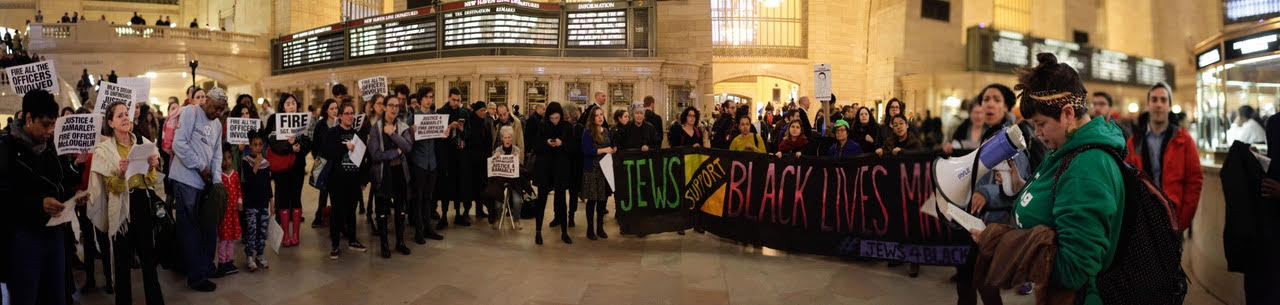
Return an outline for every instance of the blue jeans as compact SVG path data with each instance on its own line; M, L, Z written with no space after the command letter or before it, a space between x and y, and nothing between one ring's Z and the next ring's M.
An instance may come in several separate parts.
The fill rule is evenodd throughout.
M199 200L200 190L175 180L173 186L176 200L177 212L177 229L183 248L183 254L187 269L188 286L193 286L207 280L211 272L212 263L216 244L216 231L203 232L199 227L196 211L196 205Z
M18 305L51 304L67 304L66 255L65 226L45 227L33 227L21 225L14 228L12 232L12 249L4 249L11 252L11 262L5 262L11 264L11 277L8 283L11 304Z

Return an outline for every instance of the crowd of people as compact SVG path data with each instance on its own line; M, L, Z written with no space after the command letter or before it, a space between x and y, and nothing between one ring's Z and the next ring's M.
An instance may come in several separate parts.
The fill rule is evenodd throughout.
M404 84L364 101L349 94L345 85L334 85L306 132L287 134L277 126L278 115L311 111L297 97L286 93L257 106L253 97L243 94L231 99L223 89L188 88L184 101L171 96L165 114L142 104L131 119L125 103L107 104L101 136L92 151L58 156L51 143L54 121L61 115L91 113L92 109L59 109L50 94L38 90L25 94L21 112L0 138L0 193L13 194L13 213L6 213L0 239L4 246L0 282L6 282L12 304L66 304L73 292L90 293L102 289L122 304L132 303L130 275L135 264L141 271L147 304L163 304L156 266L185 274L189 289L213 292L217 286L210 280L246 270L255 272L271 268L264 251L272 218L284 231L279 246L289 248L301 244L303 187L317 188L319 195L310 227L329 229L329 259L340 259L345 251L367 252L356 229L359 214L365 214L381 258L412 254L411 244L443 239L452 205L454 225L465 227L484 220L496 231L502 214L511 213L514 229L523 230L522 219L533 218L533 241L540 246L548 200L554 213L547 227L558 227L562 243L573 244L577 206L585 201L586 239L608 239L604 223L611 191L597 162L611 153L678 147L709 148L768 154L778 157L879 158L908 154L953 155L975 149L1002 129L1017 127L1030 138L1028 149L977 180L967 209L984 221L1028 228L1037 224L1053 225L1059 232L1056 244L1061 254L1054 262L1054 284L1067 288L1088 287L1114 254L1124 188L1117 167L1098 154L1074 161L1058 182L1034 177L1052 176L1060 157L1051 152L1093 144L1128 150L1128 161L1149 174L1173 201L1194 206L1199 197L1201 177L1193 143L1168 110L1173 89L1160 83L1147 90L1147 111L1128 139L1116 123L1086 103L1086 93L1073 69L1041 57L1041 66L1021 72L1019 95L1003 84L990 84L963 106L969 117L945 138L919 130L939 123L907 118L905 102L892 98L877 119L875 110L854 104L833 109L831 116L811 115L811 100L804 96L780 115L751 116L748 107L723 102L709 133L699 126L700 110L689 106L668 122L653 111L655 100L648 96L634 109L609 111L602 91L583 107L573 103L534 105L526 116L503 105L479 101L466 105L459 90L450 88L438 108L433 87L412 91ZM986 304L1000 304L998 290L973 286L974 265L958 266L956 280L960 304L975 304L979 293ZM417 139L414 116L421 114L447 114L446 138ZM225 125L229 118L261 118L261 129L250 132L248 144L226 144ZM76 263L68 226L45 226L46 221L71 210L77 211L85 257ZM504 155L519 156L520 178L487 178L486 159ZM148 149L145 170L132 172L129 157L134 149ZM86 283L77 290L69 279L73 264L86 272ZM1097 184L1052 194L1054 184ZM101 259L104 286L97 285L94 264ZM241 242L246 262L235 263L237 242ZM920 269L913 263L908 272L914 278ZM1097 304L1095 295L1085 295L1089 304Z

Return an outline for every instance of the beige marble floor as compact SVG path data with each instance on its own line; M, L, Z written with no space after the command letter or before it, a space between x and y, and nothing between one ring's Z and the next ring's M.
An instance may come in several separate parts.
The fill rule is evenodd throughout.
M955 304L954 284L947 282L954 268L924 266L918 279L906 277L906 267L887 268L884 263L852 262L812 255L791 255L767 249L744 247L708 234L659 234L642 238L618 236L615 222L606 220L610 239L591 242L584 237L585 224L579 211L577 228L570 228L575 244L561 244L556 230L545 232L546 244L539 247L532 242L532 221L524 221L525 231L493 231L487 226L451 227L443 231L444 241L430 241L425 245L410 244L414 254L383 259L377 256L375 242L361 216L358 233L371 250L365 254L345 250L339 261L328 260L328 230L303 227L301 246L268 255L272 269L255 273L243 272L214 280L219 286L216 292L202 293L183 288L184 278L164 270L159 271L167 304L654 304ZM1219 304L1196 286L1187 300L1187 304ZM112 296L100 292L82 297L83 304L112 304ZM1033 298L1004 291L1006 304L1033 304ZM133 271L135 303L142 304L141 274ZM314 209L315 190L308 188L304 193L304 206ZM243 251L237 247L237 264L244 267Z

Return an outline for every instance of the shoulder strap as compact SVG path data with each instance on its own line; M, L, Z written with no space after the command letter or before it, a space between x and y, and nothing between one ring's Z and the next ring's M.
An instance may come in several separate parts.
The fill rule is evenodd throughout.
M1073 159L1079 154L1092 149L1099 149L1107 153L1116 161L1118 166L1124 167L1124 158L1117 149L1106 145L1094 143L1096 144L1089 144L1078 147L1066 153L1055 171L1053 186L1051 190L1051 198L1056 198L1056 187L1061 176L1065 171Z

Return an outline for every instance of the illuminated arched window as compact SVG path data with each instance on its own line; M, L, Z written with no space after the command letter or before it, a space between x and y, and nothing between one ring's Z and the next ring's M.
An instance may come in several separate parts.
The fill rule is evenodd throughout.
M807 43L805 16L806 8L806 0L711 0L713 51L715 56L763 56L805 58Z

